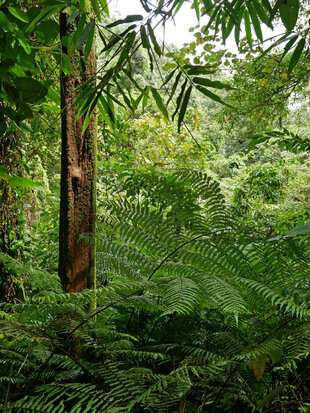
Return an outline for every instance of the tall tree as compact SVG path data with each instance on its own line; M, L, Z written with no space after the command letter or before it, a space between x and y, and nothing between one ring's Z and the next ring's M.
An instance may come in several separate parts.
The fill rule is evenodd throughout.
M86 82L96 85L96 64L95 45L94 41L88 54L82 49L83 42L83 31L95 26L92 20L80 32L79 27L85 24L86 19L92 19L91 13L91 0L86 0L84 10L75 10L69 6L62 10L60 17L60 33L62 41L62 54L66 62L70 62L72 69L61 72L61 108L62 114L61 119L62 125L61 132L62 138L61 183L59 275L65 291L72 292L95 287L95 247L94 243L96 207L96 142L97 136L96 115L94 111L85 130L85 114L77 120L75 101L79 93L78 88ZM76 42L73 35L79 32L81 36Z

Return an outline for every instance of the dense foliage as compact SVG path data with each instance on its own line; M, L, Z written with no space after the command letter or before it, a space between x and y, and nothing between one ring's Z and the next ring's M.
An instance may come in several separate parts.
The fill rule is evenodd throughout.
M191 30L194 39L178 50L174 45L162 45L155 28L182 11L184 0L151 2L140 0L146 17L135 14L123 18L110 16L106 0L87 1L47 0L40 1L4 0L0 2L0 181L0 289L0 408L5 412L225 412L306 412L310 410L309 381L310 316L309 299L309 190L310 186L309 169L309 6L307 0L191 1L199 24ZM94 110L98 112L97 227L96 240L97 289L65 292L58 275L61 122L59 76L76 75L76 53L81 59L79 66L85 66L94 41L98 46L97 83L88 81L78 87L78 96L72 104L85 132ZM59 11L67 10L70 22L77 22L71 36L60 36ZM263 36L265 27L284 29L265 43ZM233 53L223 44L233 34L239 53ZM87 242L89 234L79 234L81 242Z

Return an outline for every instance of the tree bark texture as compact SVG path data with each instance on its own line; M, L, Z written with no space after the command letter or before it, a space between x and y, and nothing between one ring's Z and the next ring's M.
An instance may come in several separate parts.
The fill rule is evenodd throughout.
M87 65L84 61L81 50L75 51L72 57L64 45L61 52L67 55L75 71L75 76L69 71L65 75L62 71L60 80L61 90L61 136L62 140L61 173L60 229L59 252L59 274L64 290L68 292L77 292L87 288L95 288L96 267L95 262L95 248L96 188L97 125L95 112L92 116L86 131L82 134L83 125L85 116L76 121L76 109L73 103L79 93L76 89L85 82L91 79L94 85L96 81L96 57L95 44L93 44L92 49L87 59ZM76 30L77 20L68 23L68 18L70 14L70 6L61 12L60 19L60 36L70 36Z

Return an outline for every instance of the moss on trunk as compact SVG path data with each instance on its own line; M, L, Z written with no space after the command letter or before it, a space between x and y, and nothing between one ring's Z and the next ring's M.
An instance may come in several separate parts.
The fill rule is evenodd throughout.
M82 133L85 116L76 121L76 108L73 103L80 92L76 89L86 81L91 81L95 86L96 80L96 57L94 43L85 65L81 50L77 51L71 56L66 47L62 46L62 53L67 55L75 71L75 76L71 73L61 73L61 109L62 113L61 120L62 155L61 160L61 183L59 261L59 274L65 291L70 292L80 291L86 288L95 288L96 282L95 249L96 190L97 125L95 112L93 113L87 128L84 133ZM74 33L78 23L78 17L74 22L67 23L70 12L69 7L62 11L60 18L60 36L69 36Z

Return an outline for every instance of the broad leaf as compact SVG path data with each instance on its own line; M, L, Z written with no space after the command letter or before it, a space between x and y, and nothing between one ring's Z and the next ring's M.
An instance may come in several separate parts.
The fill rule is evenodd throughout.
M253 41L252 37L251 26L250 19L248 11L245 11L244 14L245 27L246 35L247 40L250 47L252 47Z
M254 29L258 39L262 42L263 41L263 37L261 28L260 23L255 10L254 9L251 3L252 2L247 2L247 6L251 19Z
M180 134L180 129L185 115L189 100L192 89L192 84L187 90L184 96L184 97L180 110L180 112L178 120L178 131Z
M289 71L291 72L298 62L304 49L306 43L305 38L302 38L298 43L292 55L289 65Z
M17 89L21 92L25 94L26 97L36 97L36 101L41 99L45 96L47 95L48 91L47 87L43 85L38 81L30 77L19 77L14 80L15 85Z
M5 14L1 11L0 12L0 26L7 31L13 31L13 27L8 19Z
M161 49L158 43L155 35L150 23L150 21L148 21L147 24L148 29L151 40L154 47L155 52L159 55L157 56L161 56Z
M169 115L166 107L163 102L161 97L157 90L155 88L151 87L151 91L154 99L158 108L166 119L168 120L169 119Z
M50 16L56 13L61 10L64 6L63 2L62 4L58 4L57 6L51 7L46 7L29 25L26 30L26 34L28 34L32 33L32 32L38 24L44 20L45 20Z
M83 45L88 39L89 37L93 38L92 37L91 35L94 33L95 23L93 20L88 23L87 23L78 39L76 43L76 48L77 50L81 48Z
M109 17L109 11L108 4L107 0L98 0L105 14Z
M23 22L28 23L30 22L29 18L26 13L23 12L20 8L12 6L9 6L8 9L11 14L18 19Z
M279 4L279 8L281 19L283 23L288 31L292 31L294 28L296 24L298 18L299 8L299 0L281 0Z
M36 33L41 41L46 44L50 44L56 39L59 34L59 24L53 20L49 20L42 22L36 29Z
M100 10L98 0L91 0L91 4L94 12L97 18L98 16L99 18Z
M10 179L9 177L8 182L11 186L28 188L33 189L37 189L44 190L44 187L39 183L27 178L15 176L10 176Z
M230 85L223 83L219 81L213 81L209 79L205 78L195 77L192 79L195 84L196 84L204 86L209 87L220 89L232 90L233 89Z
M142 46L147 49L149 50L151 48L150 44L145 27L144 25L141 25L140 30L140 34L142 42Z
M310 224L306 224L302 225L286 232L284 235L286 237L294 237L302 234L309 233L310 231Z
M182 101L185 90L188 80L189 79L185 79L184 83L182 85L180 93L177 98L175 111L174 112L172 116L172 120L174 120L174 118L178 111ZM183 74L181 73L181 71L179 75Z
M199 4L199 0L193 0L193 6L195 10L196 14L196 16L199 23L200 21L200 15Z
M197 85L196 88L202 93L211 99L229 107L233 107L232 106L224 102L220 97L204 87Z
M111 28L121 24L125 24L137 21L139 21L143 20L143 16L139 15L130 15L126 17L127 18L117 20L110 24L105 27L110 28Z

